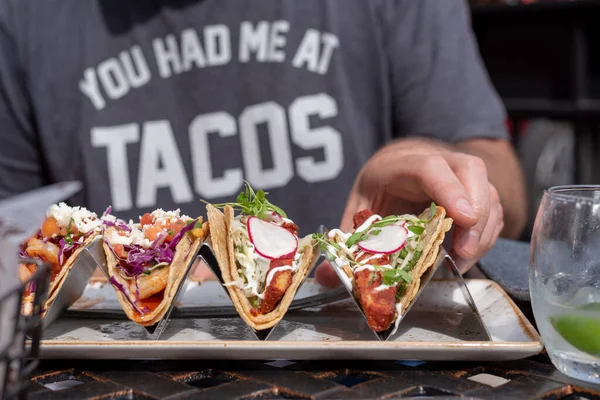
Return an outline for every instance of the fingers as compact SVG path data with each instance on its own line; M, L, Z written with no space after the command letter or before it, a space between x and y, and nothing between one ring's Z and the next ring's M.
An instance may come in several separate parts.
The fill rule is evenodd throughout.
M494 187L489 185L486 166L480 158L464 154L457 153L447 158L448 162L467 193L469 201L475 212L477 219L477 223L467 229L463 229L457 230L460 234L455 237L455 249L460 257L467 258L473 258L478 252L483 233L487 225L491 207L497 206L499 200L498 195Z
M446 208L448 215L455 220L457 225L465 227L471 227L477 223L477 215L472 205L469 200L469 194L464 185L443 156L437 155L425 156L422 166L417 163L411 165L413 172L417 175L422 189L428 197L438 204Z
M456 245L453 250L453 257L461 273L465 273L467 271L482 257L492 248L500 234L504 226L503 217L503 209L500 203L498 201L491 203L489 215L486 225L481 235L476 253L474 255L465 257L460 254ZM490 196L493 202L497 197L497 193L491 184L490 186ZM459 231L464 229L464 228L459 228L455 234L455 242L464 233Z
M317 268L315 274L315 278L318 283L323 286L331 288L334 288L340 285L341 281L331 266L327 261L323 261Z
M383 204L389 204L392 199L415 202L432 201L446 208L448 215L454 219L456 226L471 227L480 224L476 232L481 233L486 221L479 221L478 214L471 203L472 198L477 202L480 216L486 216L488 212L484 207L487 202L485 198L486 193L484 185L487 184L487 174L484 163L478 158L459 153L423 153L416 150L410 152L392 151L388 149L373 156L360 172L349 196L340 227L344 230L351 229L353 214L363 208L376 208L376 199Z
M477 223L477 216L469 200L469 194L463 184L442 155L434 154L408 155L403 157L402 162L392 159L392 154L388 154L388 157L380 157L386 161L379 166L377 175L386 183L385 188L391 195L409 200L420 201L429 199L444 207L450 216L459 226L470 227Z

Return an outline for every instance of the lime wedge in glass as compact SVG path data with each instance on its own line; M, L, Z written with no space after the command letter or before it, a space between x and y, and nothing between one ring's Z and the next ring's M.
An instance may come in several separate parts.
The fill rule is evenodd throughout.
M598 312L598 316L566 315L554 316L550 317L550 322L558 333L569 343L574 347L588 354L595 356L600 356L600 303L590 303L576 308L573 310L590 311L594 311Z

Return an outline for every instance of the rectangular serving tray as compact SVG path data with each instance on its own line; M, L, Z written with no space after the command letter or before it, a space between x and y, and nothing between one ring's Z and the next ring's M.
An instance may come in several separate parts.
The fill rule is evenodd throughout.
M368 327L352 300L348 299L321 306L288 312L266 341L259 341L239 317L211 318L173 318L159 341L147 339L143 328L123 318L101 319L76 317L77 311L120 310L112 286L102 282L90 283L81 299L70 308L74 317L60 318L45 330L41 351L42 359L205 359L258 360L285 359L297 360L318 359L425 360L462 360L487 361L520 359L539 353L542 348L539 335L505 292L494 281L474 279L466 282L492 339L488 341L474 340L482 333L473 330L472 315L468 314L464 299L456 282L451 280L432 280L399 327L399 335L385 342L379 341ZM177 304L180 309L187 307L229 307L232 303L217 282L211 281L200 284L188 281ZM311 280L307 281L296 296L300 298L313 295L326 290Z

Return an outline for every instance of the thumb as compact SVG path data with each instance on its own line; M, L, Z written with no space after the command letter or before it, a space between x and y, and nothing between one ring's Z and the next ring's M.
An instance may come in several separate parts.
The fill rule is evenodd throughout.
M193 280L201 282L208 280L216 280L215 276L207 265L202 261L193 268L191 276Z

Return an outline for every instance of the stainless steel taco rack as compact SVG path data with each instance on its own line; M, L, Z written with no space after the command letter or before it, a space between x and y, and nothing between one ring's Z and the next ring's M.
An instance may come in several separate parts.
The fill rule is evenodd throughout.
M205 243L201 246L204 251L201 251L199 257L203 259L206 264L211 270L221 284L221 286L231 300L229 292L223 285L225 284L216 258L209 244ZM266 340L277 325L276 323L273 327L267 329L257 330L248 326L259 340ZM309 269L309 270L303 281L299 284L298 291L310 273L314 268L316 266L319 259L315 259ZM315 296L311 296L311 298L305 298L304 308L314 304ZM325 296L321 295L318 305L326 304L327 300L333 298L330 296ZM305 301L309 300L309 302Z
M412 307L416 302L427 285L436 273L445 277L450 277L454 280L460 291L465 301L464 305L458 302L453 303L455 313L469 320L473 325L475 333L472 340L481 341L490 341L491 337L489 333L465 282L457 268L455 263L445 249L440 244L440 250L433 266L426 271L420 279L420 286L418 292L399 316L397 322L385 331L377 332L369 327L375 336L381 341L386 341L391 337L396 336L397 330L396 325L399 326ZM343 284L343 286L366 321L367 318L363 311L358 298L354 293L353 289ZM341 275L345 273L333 265L332 269L336 272L341 282L348 282L347 277ZM320 231L322 234L328 232L327 227L321 226ZM446 269L450 275L444 273L443 265Z
M209 244L205 243L202 245L203 251L204 250L200 256L213 273L220 283L222 288L230 299L229 291L223 286L225 282L213 251ZM272 331L274 329L272 328L261 330L257 330L249 326L248 327L254 334L258 340L266 340Z
M191 307L177 308L176 303L180 293L194 265L200 261L204 261L221 284L222 288L229 298L229 293L223 285L224 281L218 263L209 242L204 242L199 247L196 253L186 267L186 272L178 288L173 302L169 305L169 309L163 318L153 326L144 327L147 339L154 340L159 339L169 323L171 318L184 319L238 317L237 311L233 306L225 307ZM443 247L441 247L434 265L421 278L420 287L416 295L408 305L399 318L398 326L418 299L428 283L435 276L453 280L465 302L453 302L454 312L473 327L474 334L471 340L487 341L491 340L489 333L465 283L453 260ZM294 300L287 311L289 311L329 304L351 297L362 315L366 318L363 312L359 301L345 285L341 285L338 289ZM86 263L84 268L94 268L97 264L109 280L110 278L106 266L106 260L102 247L102 241L97 241L81 253L86 255L81 263ZM124 312L119 310L93 310L81 311L67 310L62 316L75 318L114 319L126 319ZM267 340L275 327L258 331L249 327L258 340ZM394 336L394 326L383 332L371 331L381 341L385 341ZM73 284L77 287L85 286L86 279L82 277L77 279L73 277ZM58 293L66 298L58 304L66 304L70 291L66 288L64 294ZM314 269L323 255L311 265L310 270ZM337 268L333 268L339 276L340 272ZM321 227L320 232L326 232L325 228ZM61 309L56 305L57 312Z
M54 321L71 305L82 295L86 287L98 264L98 260L102 260L103 254L101 253L103 250L99 238L82 250L72 266L71 270L65 276L64 281L60 286L53 302L49 306L47 311L43 319L43 327L45 328Z
M147 339L151 339L158 340L166 328L171 318L186 318L211 317L206 313L204 308L193 310L187 310L183 313L176 310L175 305L183 287L194 265L200 261L204 261L222 285L225 283L222 276L219 266L213 251L209 243L205 242L199 246L194 255L186 267L184 277L181 281L175 295L174 300L169 306L167 313L154 325L144 327ZM106 311L81 313L79 312L69 312L66 316L75 316L80 318L83 316L89 316L97 318L114 317L114 312L111 316ZM95 255L97 264L109 280L110 278L106 265L106 260L103 253L97 252ZM273 328L262 330L256 330L249 327L259 340L266 340ZM224 309L225 313L221 312L220 315L226 314L230 316L238 316L237 312L233 306L231 309ZM223 289L229 297L228 291L223 287ZM124 315L121 311L119 314ZM211 313L215 313L214 309Z
M200 261L204 261L223 286L224 282L217 260L209 243L204 241L200 246L195 255L187 266L185 274L177 290L174 300L170 305L167 313L158 323L152 326L144 327L147 339L159 339L172 318L182 319L209 318L238 317L238 313L234 306L226 307L190 307L180 308L176 307L176 301L194 265ZM341 287L331 291L294 300L288 310L300 309L328 304L348 298L346 290ZM98 240L88 247L80 254L85 255L82 268L92 268L99 267L109 281L110 277L106 264L106 258L102 246L102 241ZM60 314L64 317L100 319L128 319L122 310L90 310L84 311L76 310L67 310ZM258 331L252 329L258 340L266 340L272 329ZM66 304L67 300L75 289L65 289L56 297L62 297L61 304ZM73 279L72 283L78 288L85 287L89 279L89 275L86 279ZM64 309L57 306L55 308L58 315ZM312 270L319 260L316 260L310 268ZM228 291L223 287L224 292L229 296Z
M199 247L186 267L185 274L178 287L173 301L169 306L167 313L154 325L144 327L147 339L158 340L166 328L171 318L205 318L217 316L239 316L234 307L223 308L219 312L214 308L179 309L175 307L177 300L186 281L194 266L200 261L204 261L223 286L224 282L217 260L209 243L204 242ZM323 294L302 299L302 303L294 306L302 308L329 303L346 297L345 292L338 291L334 293ZM93 265L98 265L107 278L110 279L106 264L106 258L100 241L81 252L89 254ZM70 311L64 315L68 316L102 318L114 318L116 313L112 313L104 311L95 312L91 311L85 312L76 312ZM273 329L256 330L249 327L253 332L258 340L266 340ZM229 297L229 293L224 286L223 289ZM119 312L118 315L124 316L124 312ZM311 267L311 270L316 264L316 260Z
M444 248L440 245L440 252L438 258L442 255L444 259L443 261L446 269L441 272L449 271L452 275L462 293L464 298L474 317L474 322L480 328L487 338L486 340L491 340L491 335L486 326L466 283L454 261Z

